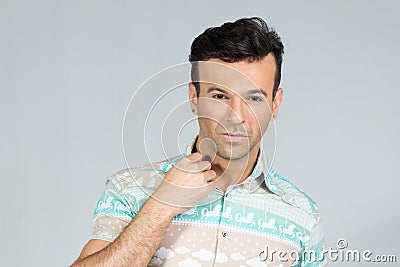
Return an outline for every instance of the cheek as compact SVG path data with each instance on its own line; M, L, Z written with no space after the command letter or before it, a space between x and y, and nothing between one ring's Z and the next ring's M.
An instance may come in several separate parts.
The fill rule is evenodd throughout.
M198 121L200 129L204 135L206 137L214 139L215 138L215 134L219 133L223 128L218 122L213 119L208 118L204 118L198 117Z
M217 124L222 121L223 117L224 111L227 105L221 102L208 98L204 98L200 100L199 99L198 109L198 113L199 119L205 119L211 122L206 122L209 123L213 123Z
M253 133L257 133L257 135L262 135L266 130L268 126L269 122L271 118L271 113L268 109L267 112L265 108L256 109L258 108L253 108L254 113L251 117L250 121L249 119Z

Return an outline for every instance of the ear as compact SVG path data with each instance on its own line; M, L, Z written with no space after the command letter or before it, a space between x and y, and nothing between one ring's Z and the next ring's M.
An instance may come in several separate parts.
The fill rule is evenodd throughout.
M193 114L197 115L197 101L198 99L195 84L191 82L188 84L188 88L189 100L190 106Z
M276 91L275 97L272 103L272 113L274 118L276 118L278 114L280 105L283 100L283 88L278 88L277 93Z

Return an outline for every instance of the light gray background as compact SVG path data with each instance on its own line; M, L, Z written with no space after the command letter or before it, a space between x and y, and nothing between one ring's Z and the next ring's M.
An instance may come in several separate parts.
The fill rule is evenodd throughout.
M314 198L321 208L328 246L334 247L338 238L345 237L352 249L370 249L378 254L399 254L398 245L399 234L397 225L400 218L398 205L400 130L398 117L399 113L398 69L400 40L399 2L393 1L344 1L285 3L274 1L181 1L136 3L132 1L1 1L0 6L0 103L1 118L0 159L1 173L0 266L65 266L73 262L90 236L93 210L102 191L106 176L125 167L121 140L123 115L133 93L149 76L166 67L186 61L191 41L206 28L245 16L261 15L281 35L286 48L284 59L282 85L285 89L285 97L278 119L278 148L275 168ZM331 265L342 266L355 264L336 263Z

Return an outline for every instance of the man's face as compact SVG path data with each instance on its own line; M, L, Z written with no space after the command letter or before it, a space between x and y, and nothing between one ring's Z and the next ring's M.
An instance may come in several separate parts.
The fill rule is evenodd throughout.
M276 67L274 56L270 53L262 60L250 63L243 61L232 63L227 63L217 59L211 59L205 63L200 63L199 72L200 82L200 93L197 98L194 85L189 86L189 91L192 107L197 113L201 137L210 139L215 142L218 156L225 159L238 160L248 155L250 151L259 148L260 141L267 128L272 115L277 113L282 96L282 89L278 90L274 103L272 97Z

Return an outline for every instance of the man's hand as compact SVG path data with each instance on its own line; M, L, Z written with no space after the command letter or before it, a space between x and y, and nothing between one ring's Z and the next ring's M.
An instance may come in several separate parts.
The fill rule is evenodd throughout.
M194 153L182 159L173 167L167 172L163 181L151 198L147 200L136 216L114 242L110 243L94 239L87 243L80 256L72 266L147 266L151 258L158 247L169 224L174 216L197 204L215 188L216 173L211 168L211 163L208 161L203 161L200 153Z
M157 199L162 202L169 205L171 212L176 215L181 213L197 204L211 192L215 187L215 183L216 175L215 171L211 170L211 162L202 160L202 154L197 152L183 158L173 167L166 173L164 180L153 195Z

